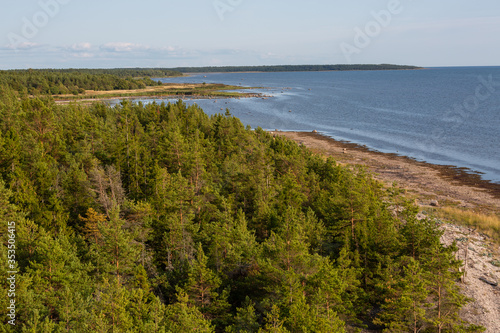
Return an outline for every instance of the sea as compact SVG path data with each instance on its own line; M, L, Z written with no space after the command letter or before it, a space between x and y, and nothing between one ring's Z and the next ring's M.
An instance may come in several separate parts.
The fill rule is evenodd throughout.
M335 139L359 144L375 151L399 154L430 163L466 168L468 172L480 174L483 179L500 184L500 67L441 67L414 70L299 72L249 73L216 73L198 74L182 77L157 79L167 83L220 83L245 87L260 87L246 92L262 93L263 97L234 99L207 99L185 100L188 105L196 103L208 114L225 113L226 108L244 124L269 130L296 131L314 131ZM151 103L153 99L139 99L144 103Z

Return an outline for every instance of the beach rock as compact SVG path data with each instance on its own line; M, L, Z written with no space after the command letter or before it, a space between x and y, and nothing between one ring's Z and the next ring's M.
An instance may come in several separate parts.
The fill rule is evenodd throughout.
M313 130L312 133L317 133L317 130Z
M430 203L431 206L437 207L439 206L439 202L436 200L431 200Z
M425 214L419 213L416 215L416 219L420 221L426 219L427 217Z

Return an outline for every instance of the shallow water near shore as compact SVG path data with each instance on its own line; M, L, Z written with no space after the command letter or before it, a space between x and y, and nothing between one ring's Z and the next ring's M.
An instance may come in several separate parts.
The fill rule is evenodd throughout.
M208 114L223 113L227 108L246 125L272 130L277 129L287 131L317 131L338 140L350 141L378 151L398 154L433 163L468 168L481 174L482 178L500 184L500 67L449 67L418 70L386 71L311 72L203 74L180 78L160 79L165 82L219 83L266 88L253 91L274 97L264 98L201 100L185 101L189 104L198 103ZM152 100L140 100L147 103Z

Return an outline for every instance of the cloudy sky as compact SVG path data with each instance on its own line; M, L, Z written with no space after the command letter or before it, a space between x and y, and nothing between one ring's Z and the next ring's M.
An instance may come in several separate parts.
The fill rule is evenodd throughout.
M385 63L431 66L489 66L500 65L500 0L357 0L142 0L2 0L2 10L0 14L0 69L29 68L94 68L250 65L296 64Z

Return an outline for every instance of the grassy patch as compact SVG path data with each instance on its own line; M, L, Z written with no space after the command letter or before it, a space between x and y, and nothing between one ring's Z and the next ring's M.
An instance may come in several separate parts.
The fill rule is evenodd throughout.
M498 242L500 242L500 216L493 214L487 214L475 212L470 210L466 210L454 207L444 207L435 210L435 215L443 219L450 220L457 224L463 225L476 228L481 232L493 238Z
M154 87L148 87L143 89L129 90L94 91L87 91L83 94L75 96L73 95L54 95L54 100L63 100L67 101L85 99L102 99L140 97L174 97L183 98L187 97L192 98L205 98L209 97L228 98L255 97L261 96L259 94L251 93L242 93L227 90L232 90L253 89L248 87L231 86L222 84L163 84L165 85Z

